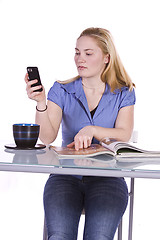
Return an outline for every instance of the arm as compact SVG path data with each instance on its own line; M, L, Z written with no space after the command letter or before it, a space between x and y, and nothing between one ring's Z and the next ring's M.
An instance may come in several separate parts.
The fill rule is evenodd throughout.
M47 110L42 112L36 111L36 123L40 125L40 138L43 143L48 144L52 142L56 139L61 121L62 115L62 111L60 107L54 103L49 101L47 103ZM37 103L37 109L42 110L44 110L46 107L46 97L44 87L42 92L34 92L34 90L36 90L42 87L43 86L31 87L31 85L37 82L37 80L29 81L28 80L28 75L27 73L25 77L26 87L27 93L29 98L36 101Z
M134 107L132 104L131 106L127 106L120 109L116 120L115 127L116 128L107 128L96 126L87 126L81 129L75 137L74 140L74 142L68 145L70 147L74 145L75 145L75 149L77 150L80 148L86 148L91 145L92 139L94 136L99 141L105 137L112 138L114 138L121 141L129 141L130 138L133 130L134 118Z
M116 128L109 128L95 127L93 130L94 137L99 141L105 137L114 138L118 140L128 142L131 137L133 129L134 121L134 107L133 105L131 106L124 107L120 109L116 120L115 127Z
M43 112L40 112L36 111L36 123L40 125L40 138L43 143L48 144L52 143L56 138L57 136L61 121L62 117L62 109L56 104L50 101L48 101L47 104L47 111ZM42 108L42 103L37 103L37 108L40 109L45 109L45 103Z

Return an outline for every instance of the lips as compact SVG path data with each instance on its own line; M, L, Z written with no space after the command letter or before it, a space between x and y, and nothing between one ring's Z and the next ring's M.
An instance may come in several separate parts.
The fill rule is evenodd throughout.
M82 66L78 66L78 70L82 70L87 69L86 67Z

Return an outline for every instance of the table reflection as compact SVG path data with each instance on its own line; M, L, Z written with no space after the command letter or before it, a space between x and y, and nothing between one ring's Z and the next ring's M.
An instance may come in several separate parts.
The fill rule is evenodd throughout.
M43 154L45 154L46 151L44 150L17 150L9 149L5 149L5 152L9 153L13 155L13 158L12 163L21 164L38 164L38 155Z

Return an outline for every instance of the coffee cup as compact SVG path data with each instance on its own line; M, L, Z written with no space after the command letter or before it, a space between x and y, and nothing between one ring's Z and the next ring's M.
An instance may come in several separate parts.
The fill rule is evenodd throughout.
M15 143L18 148L34 148L37 142L39 135L40 127L41 126L37 124L19 123L17 124L13 124L13 135Z

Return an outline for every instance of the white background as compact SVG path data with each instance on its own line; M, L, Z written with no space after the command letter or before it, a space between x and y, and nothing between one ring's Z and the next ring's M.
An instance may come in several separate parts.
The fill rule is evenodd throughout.
M79 1L73 0L42 0L0 0L0 109L1 113L0 128L0 138L9 141L13 141L12 132L12 124L20 122L34 122L35 109L36 103L28 99L26 94L24 78L27 66L34 65L39 67L41 78L47 92L56 79L64 80L74 76L77 74L73 59L74 55L75 42L81 31L88 27L101 27L109 29L113 36L117 50L127 71L136 85L136 94L137 100L135 108L135 128L139 133L139 144L146 148L160 150L159 136L160 130L160 121L159 108L160 96L159 92L160 84L159 78L160 34L159 25L160 21L159 6L159 0L154 0L150 1L146 0L101 0L97 1L91 0L83 0ZM38 239L42 239L43 211L42 197L44 184L48 176L41 174L7 173L0 172L0 239L8 240L11 239ZM134 226L133 240L146 239L159 239L160 237L156 216L160 213L159 202L160 198L159 193L159 180L136 180L136 192Z

